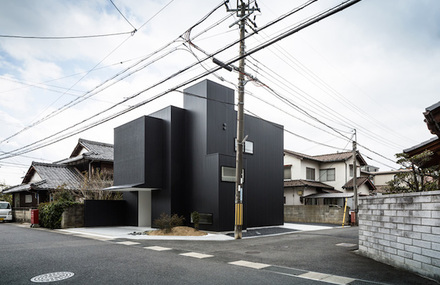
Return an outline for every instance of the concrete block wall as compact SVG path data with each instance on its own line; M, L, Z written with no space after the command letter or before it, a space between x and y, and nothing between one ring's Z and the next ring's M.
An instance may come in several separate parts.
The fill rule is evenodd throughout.
M284 222L316 223L342 224L344 216L344 208L331 206L327 205L284 205ZM345 224L348 224L349 218L348 208L345 217Z
M84 227L84 204L75 204L65 209L62 215L61 226L62 229L67 228Z
M359 253L384 263L401 268L435 279L440 281L440 191L432 191L428 192L422 192L359 198Z
M31 221L31 209L27 208L14 208L12 211L13 217L13 221L23 223L30 223Z

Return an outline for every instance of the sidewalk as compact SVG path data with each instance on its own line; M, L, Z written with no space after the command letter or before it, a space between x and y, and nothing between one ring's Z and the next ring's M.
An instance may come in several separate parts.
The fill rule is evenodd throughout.
M140 227L124 226L122 227L90 227L62 229L55 230L62 233L76 234L87 237L110 240L115 239L149 240L174 240L215 241L222 241L233 240L234 234L230 232L220 233L208 232L208 235L204 236L150 236L142 233L156 229L148 227ZM335 228L339 226L327 225L317 225L299 224L287 223L282 226L278 226L259 228L250 228L244 231L243 232L243 239L265 236L273 236L285 234L298 231L312 231Z

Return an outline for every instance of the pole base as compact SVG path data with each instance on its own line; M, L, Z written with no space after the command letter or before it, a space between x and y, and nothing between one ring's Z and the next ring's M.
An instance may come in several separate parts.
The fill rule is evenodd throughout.
M234 238L237 239L242 239L242 225L235 225L234 234Z

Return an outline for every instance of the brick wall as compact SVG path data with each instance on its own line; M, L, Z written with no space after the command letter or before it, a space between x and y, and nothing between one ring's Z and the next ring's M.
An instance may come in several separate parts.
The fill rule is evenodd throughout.
M294 206L290 205L284 205L284 222L316 223L342 224L343 219L344 215L344 208L337 207L326 205L298 205ZM348 224L349 218L348 208L345 217L345 224Z
M432 191L403 194L387 195L373 197L359 198L359 253L381 262L415 272L425 276L440 280L440 191Z

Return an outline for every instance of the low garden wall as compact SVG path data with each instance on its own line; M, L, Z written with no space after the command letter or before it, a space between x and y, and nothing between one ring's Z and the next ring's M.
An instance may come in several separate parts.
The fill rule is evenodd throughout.
M61 228L71 228L84 227L84 204L74 204L65 209L62 215L61 226Z
M30 223L31 221L31 210L29 207L26 207L22 208L13 208L12 212L13 216L13 221L21 223Z
M344 216L344 208L327 205L284 205L284 222L314 223L342 224ZM348 208L345 218L345 224L347 224L349 220Z
M440 281L440 191L427 192L387 195L363 198L359 198L359 253L378 261L411 271Z

